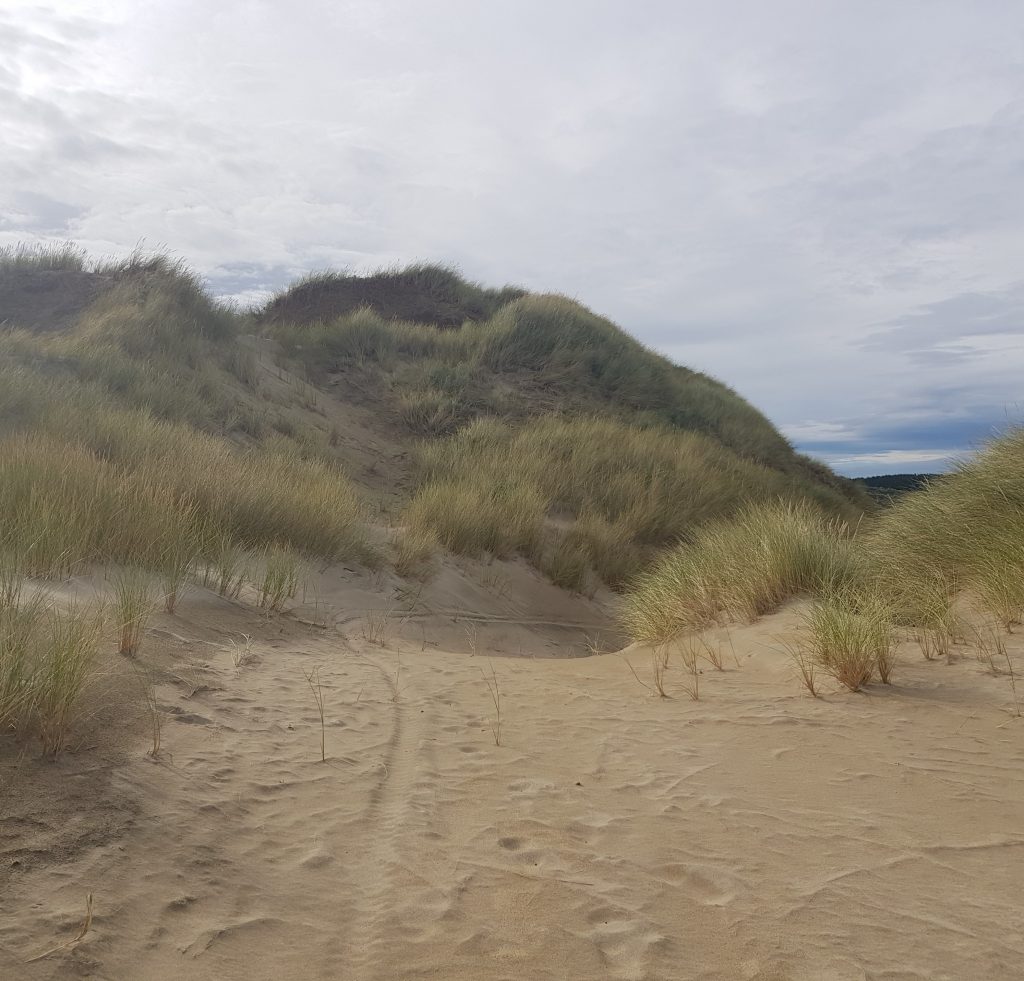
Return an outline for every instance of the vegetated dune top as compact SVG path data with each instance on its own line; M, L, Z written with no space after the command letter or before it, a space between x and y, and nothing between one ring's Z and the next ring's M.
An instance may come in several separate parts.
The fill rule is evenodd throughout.
M44 331L64 330L75 324L90 305L112 284L109 276L98 272L82 269L15 268L0 271L0 326L9 325Z
M329 557L369 561L368 511L360 511L358 495L390 498L389 522L417 532L423 549L439 540L446 550L472 554L508 539L507 497L530 509L509 546L568 588L591 588L594 580L621 585L656 552L701 523L730 514L750 498L810 499L828 513L856 520L870 504L863 490L796 452L764 415L725 384L662 357L607 319L566 297L476 286L446 267L420 265L358 277L328 273L307 277L254 315L234 310L211 296L200 278L169 256L139 254L119 263L94 263L74 250L0 252L0 282L11 283L18 300L0 313L11 325L46 321L45 306L28 318L30 294L15 288L40 276L100 287L110 281L77 316L49 322L59 329L0 332L0 437L46 437L46 446L22 447L34 460L94 457L119 480L139 466L151 467L160 447L188 444L254 470L250 502L266 520L255 529L252 508L227 515L210 472L196 476L190 497L223 513L224 531L249 547L273 542L317 554L329 542ZM301 475L307 490L356 485L345 507L292 508L283 488ZM445 469L423 467L423 445L451 448ZM522 466L525 457L544 462L545 473ZM635 463L630 474L616 473L624 459ZM67 452L51 451L54 438Z
M401 269L387 270L365 275L354 275L332 272L314 273L302 279L271 301L259 316L262 321L307 324L329 321L367 306L387 320L399 320L428 324L442 328L456 327L467 321L485 320L503 303L522 295L524 291L509 286L499 290L484 288L466 281L453 270L445 266L418 264Z
M447 267L416 266L362 277L322 273L308 277L273 300L258 317L289 357L321 384L345 374L340 387L351 391L351 377L370 378L399 409L415 437L445 437L481 416L496 416L518 422L544 414L612 416L634 427L659 427L701 434L739 456L798 479L808 492L830 500L837 510L871 507L866 491L796 451L763 414L727 385L697 370L678 365L650 349L613 322L564 295L525 293L515 288L487 289L465 281Z

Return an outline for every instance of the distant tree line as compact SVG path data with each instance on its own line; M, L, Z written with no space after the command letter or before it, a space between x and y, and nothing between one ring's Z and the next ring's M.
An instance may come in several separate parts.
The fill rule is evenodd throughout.
M890 503L895 499L909 492L919 490L943 475L927 473L909 473L905 474L889 474L859 478L855 478L855 482L864 485L871 496L880 503Z

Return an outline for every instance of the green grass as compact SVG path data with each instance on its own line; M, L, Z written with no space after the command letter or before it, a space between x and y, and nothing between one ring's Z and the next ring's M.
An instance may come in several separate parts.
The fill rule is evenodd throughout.
M646 413L674 427L709 434L735 450L765 462L790 458L793 451L766 418L724 385L704 375L675 365L650 351L612 323L571 300L558 295L534 295L521 298L503 307L479 331L477 355L478 362L499 375L528 370L550 387L637 413Z
M950 604L956 595L965 594L1009 629L1024 617L1024 429L1015 429L989 443L983 450L960 464L951 475L930 482L925 489L903 497L881 517L868 544L884 587L894 595L905 622L949 635L957 631Z
M327 454L314 452L302 432L286 440L273 434L244 449L240 437L226 439L246 391L229 368L238 363L238 317L211 301L198 278L168 258L137 255L101 271L112 282L74 327L51 335L13 329L0 333L0 493L8 504L0 518L0 535L18 544L31 574L62 575L84 563L115 563L148 568L164 575L166 600L171 609L192 565L208 545L227 537L240 549L260 548L270 542L326 558L375 562L376 550L369 545L359 494Z
M805 617L805 624L811 638L811 652L818 665L833 678L851 691L857 691L870 682L876 673L884 684L889 684L895 663L895 644L891 608L878 597L840 591L825 594L815 603Z
M705 434L761 462L826 481L860 504L867 497L820 466L797 455L769 421L729 388L703 374L676 365L649 350L617 326L565 297L554 295L520 295L496 309L486 320L449 330L391 318L367 306L318 322L276 321L272 331L289 357L302 362L310 374L351 365L383 368L406 395L421 389L441 391L458 402L467 402L467 415L486 413L493 407L482 394L504 386L521 390L507 407L527 416L556 402L563 409L612 411L627 418Z
M333 320L364 307L372 307L386 320L405 320L447 328L457 327L464 323L484 320L505 304L524 294L522 290L509 286L498 289L489 289L467 281L451 266L432 263L416 263L402 268L394 267L362 275L324 270L307 275L274 298L261 313L261 320L274 323L313 324Z
M794 451L764 416L720 382L670 362L578 303L558 295L498 294L452 329L437 329L437 321L410 323L414 305L373 304L383 279L404 287L422 277L426 296L456 298L477 287L455 281L452 271L415 268L366 277L317 275L280 297L261 315L288 358L321 382L336 373L359 372L362 383L375 384L394 421L422 441L420 482L404 521L417 534L431 534L448 550L466 554L525 555L558 584L582 591L597 579L621 587L659 550L691 536L704 523L727 516L754 500L808 501L822 512L855 520L870 504L865 492ZM366 305L344 311L339 298L355 296Z
M692 535L705 522L726 517L753 500L809 501L822 512L854 521L872 506L865 492L816 462L796 454L765 417L723 384L653 353L614 324L564 296L513 294L486 314L449 330L388 316L386 311L366 306L314 322L281 320L285 310L300 313L297 296L310 306L322 288L320 312L341 281L323 274L264 313L286 357L319 381L356 371L362 385L376 386L385 413L409 435L422 440L420 483L404 517L411 530L433 534L445 549L464 554L525 555L557 584L584 591L599 580L620 588L660 550ZM366 302L376 281L371 275L364 284Z
M896 500L881 516L865 524L857 535L806 507L774 505L754 507L733 520L710 524L638 577L626 599L625 624L637 639L661 642L680 631L696 629L719 618L753 618L772 611L788 598L802 593L815 598L805 621L810 635L810 652L799 651L796 658L807 679L808 658L853 691L875 677L888 684L894 668L896 630L912 632L927 659L947 655L954 641L965 639L960 609L971 609L1011 630L1024 618L1024 428L1005 433L955 468L954 472Z
M139 257L93 275L102 279L105 287L69 329L43 332L10 329L0 332L0 365L7 388L13 375L18 373L22 415L33 405L39 413L70 388L89 395L93 401L113 401L134 409L144 408L158 416L215 432L231 430L243 408L233 384L239 363L239 316L211 301L197 277L164 256L147 259ZM30 400L23 389L35 387L41 380L47 384ZM6 276L0 267L0 283Z
M0 671L0 733L12 732L24 738L37 738L45 754L56 754L66 745L75 724L83 693L92 677L100 639L102 620L97 611L73 605L57 605L38 587L29 591L23 587L23 576L10 550L0 556Z
M849 526L805 503L768 502L750 506L734 519L714 522L697 531L692 541L678 546L638 577L627 595L623 619L628 630L638 639L660 643L680 631L698 629L720 620L752 620L779 607L785 600L800 594L831 594L861 580L863 565Z
M30 577L62 577L90 567L111 567L121 653L136 655L146 617L156 601L174 613L187 583L194 577L235 597L248 578L265 606L276 610L296 590L300 555L376 564L381 556L370 540L362 497L331 456L325 438L318 446L306 423L287 426L287 435L246 421L263 414L255 356L240 340L243 318L211 299L198 277L168 256L137 253L122 262L92 263L74 248L26 248L0 254L0 285L15 296L25 274L73 274L76 290L86 281L86 306L67 323L0 330L0 649L0 727L39 736L46 751L58 751L67 738L96 645L91 614L23 596L23 583Z
M783 497L794 501L815 497L820 488L732 453L707 437L653 426L644 428L608 419L546 416L516 428L488 418L474 422L449 439L421 447L422 483L405 513L408 526L434 532L444 547L459 554L525 554L559 581L577 588L584 582L583 566L611 585L622 585L658 549L694 534L698 527L740 509L751 501ZM562 536L550 535L549 527L561 528ZM837 495L833 506L840 511L844 502Z
M11 246L0 248L0 273L5 272L25 270L42 271L85 271L90 265L86 252L70 241L61 243L21 243Z

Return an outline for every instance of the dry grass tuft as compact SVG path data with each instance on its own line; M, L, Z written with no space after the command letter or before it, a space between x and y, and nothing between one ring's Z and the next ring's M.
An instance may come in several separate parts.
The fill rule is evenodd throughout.
M438 537L431 529L417 528L415 529L402 529L396 533L394 544L394 567L397 574L405 578L428 578L432 570L432 560L439 545Z
M805 618L805 623L810 635L810 646L818 665L826 672L851 691L858 691L871 680L876 672L883 683L889 684L895 661L895 645L890 609L876 599L852 596L835 595L817 601Z
M375 610L369 610L364 614L362 629L362 637L369 643L383 647L386 646L392 620L393 608L389 605L381 609Z
M302 565L300 557L291 549L278 545L272 545L264 549L259 561L263 571L258 583L259 606L268 612L281 612L286 602L296 596L301 581Z
M684 679L681 683L681 687L692 700L697 701L700 697L700 659L703 648L691 638L682 646L681 657L685 670Z
M88 893L86 899L86 907L83 921L77 933L72 939L48 949L41 953L27 959L26 963L33 963L60 951L77 945L88 933L91 927L93 918L93 893Z
M134 658L138 654L146 626L154 608L155 600L152 582L146 573L137 569L127 569L119 572L112 577L111 582L114 595L114 607L119 636L119 653L124 656Z
M325 699L319 673L318 665L309 672L304 672L304 676L313 696L320 722L321 738L320 742L321 748L321 762L326 762L326 735L325 712Z
M806 649L800 642L783 645L787 655L793 662L802 685L812 697L818 697L817 680L816 682L818 662L814 654Z
M492 662L488 661L489 673L481 667L481 673L486 685L488 693L494 708L494 714L489 723L496 747L501 745L503 719L502 718L502 699L499 680Z
M44 754L55 755L67 745L82 697L93 674L103 623L101 612L76 605L58 605L45 592L16 585L17 570L9 558L0 558L0 687L0 730L39 738Z
M624 623L634 637L659 643L680 631L705 628L722 617L751 620L772 611L795 594L833 591L857 580L862 568L848 527L829 518L808 504L773 503L750 506L734 520L713 523L697 531L691 542L679 546L637 578L626 600Z

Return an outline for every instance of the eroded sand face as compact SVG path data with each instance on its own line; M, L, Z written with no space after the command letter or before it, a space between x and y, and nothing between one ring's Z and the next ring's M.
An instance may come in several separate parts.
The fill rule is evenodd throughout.
M1009 679L990 675L966 652L950 665L905 649L893 688L813 699L802 693L778 644L796 629L792 611L734 630L722 673L706 664L697 703L677 689L681 666L669 670L670 699L655 698L638 685L619 654L583 658L585 637L615 636L598 603L568 600L517 566L485 596L477 574L443 573L408 618L393 614L382 645L368 642L362 613L381 585L348 581L324 590L316 613L331 623L324 630L286 618L270 621L201 593L184 601L179 616L156 619L146 654L167 673L159 694L166 711L161 758L149 760L144 727L128 722L120 738L84 748L43 771L5 752L0 849L0 978L218 979L417 978L1012 979L1024 974L1024 925L1020 909L1024 864L1024 719L1012 719ZM96 897L93 925L82 943L28 965L25 959L75 935L88 891ZM320 762L319 720L304 673L318 667L326 702L326 763ZM502 740L493 741L494 707L481 670L493 666L501 688ZM252 634L254 661L236 670L227 641ZM627 654L642 680L650 673L648 651Z

